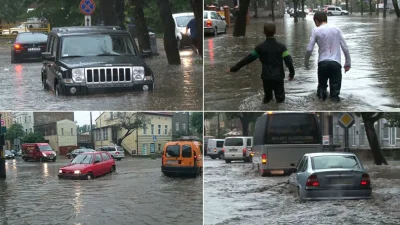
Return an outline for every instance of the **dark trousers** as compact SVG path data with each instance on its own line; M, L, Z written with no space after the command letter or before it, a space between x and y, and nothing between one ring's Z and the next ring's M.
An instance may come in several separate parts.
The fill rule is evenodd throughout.
M330 93L330 97L333 99L339 99L339 97L341 86L342 77L341 66L338 62L334 61L323 61L318 63L318 88L317 93L318 97L325 99L326 97L326 92L328 79L329 79Z
M264 103L269 103L273 98L273 93L275 94L275 98L278 103L284 102L285 98L284 81L285 80L271 80L261 79L263 80L264 96Z

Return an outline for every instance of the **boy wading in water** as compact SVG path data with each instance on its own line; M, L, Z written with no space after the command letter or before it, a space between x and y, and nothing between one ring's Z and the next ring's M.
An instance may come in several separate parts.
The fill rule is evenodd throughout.
M305 60L305 66L309 67L309 59L316 42L319 48L318 53L319 53L318 62L318 85L317 96L324 101L327 97L327 91L326 93L328 79L329 79L330 91L330 96L332 101L339 102L340 100L339 96L341 87L342 76L341 67L341 58L340 47L345 55L345 61L344 68L345 72L349 71L351 66L351 60L348 48L340 30L336 27L328 26L327 21L327 13L317 11L314 16L314 22L317 27L313 29L309 45L308 44Z
M261 78L263 82L264 94L263 104L269 103L272 100L274 91L276 102L280 103L285 101L284 81L285 77L283 62L284 61L290 72L289 77L289 81L293 80L295 72L292 62L292 59L285 45L277 41L274 37L276 30L275 24L269 23L264 25L264 33L266 36L266 40L255 48L248 56L244 58L226 72L237 72L241 68L259 58L262 65L262 71Z

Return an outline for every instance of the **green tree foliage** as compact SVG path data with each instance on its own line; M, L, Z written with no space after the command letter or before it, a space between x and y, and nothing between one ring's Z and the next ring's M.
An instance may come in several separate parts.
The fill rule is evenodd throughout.
M6 135L6 139L12 142L14 141L14 139L20 138L24 137L25 133L22 125L17 123L13 123L7 131Z
M139 129L142 129L146 127L146 124L150 124L150 120L146 117L144 113L123 112L117 114L114 118L115 118L117 122L113 126L119 129L125 129L126 131L124 135L120 138L117 141L117 146L121 146L123 140L127 137L133 132Z
M86 125L80 126L78 126L77 129L77 133L80 134L88 132L90 132L90 127L91 129L90 125L84 124ZM93 129L95 128L94 126Z
M45 142L45 138L44 137L41 133L35 132L36 133L31 132L30 133L24 136L23 141L25 143L41 143Z
M197 133L202 135L203 133L203 113L201 112L194 112L191 117L190 120L191 126Z
M400 113L394 112L390 113L385 113L383 117L387 120L388 120L390 126L393 127L400 127Z
M204 120L209 120L213 119L216 115L216 113L214 112L205 112L204 115Z
M227 117L227 118L232 120L238 118L239 118L242 124L242 128L243 134L244 136L248 136L248 132L249 124L256 121L258 117L262 115L264 113L260 112L227 112L225 113Z
M18 1L12 0L3 0L1 1L0 12L0 24L5 23L14 23L18 21L20 19L27 13L27 10L28 6L35 0L16 0Z

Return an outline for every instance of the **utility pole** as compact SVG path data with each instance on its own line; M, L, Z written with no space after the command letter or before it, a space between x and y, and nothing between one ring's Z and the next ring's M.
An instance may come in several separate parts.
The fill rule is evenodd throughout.
M136 155L138 155L139 147L139 140L138 133L138 129L136 129L136 140L137 146ZM136 120L138 118L138 114L136 112Z
M5 144L5 136L6 135L2 134L2 123L1 125L2 118L1 120L2 115L0 113L0 177L1 179L5 179L6 177L5 159L5 155L3 147Z
M90 132L91 140L92 148L95 149L95 145L93 135L93 128L92 117L92 113L90 110Z
M220 137L220 115L219 117L220 113L218 112L217 112L217 134L219 139Z

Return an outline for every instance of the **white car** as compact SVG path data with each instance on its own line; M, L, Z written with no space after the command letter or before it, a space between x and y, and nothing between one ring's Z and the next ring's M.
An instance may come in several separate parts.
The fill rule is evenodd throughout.
M186 27L190 20L194 18L194 13L178 13L176 14L172 14L172 16L175 22L175 30L176 38L178 42L178 46L180 50L181 49L187 46L191 46L190 31L191 33L190 29L186 35Z
M226 163L230 163L232 161L239 161L250 162L252 157L253 137L226 137L225 140L223 147L224 151L224 158L226 162Z
M96 151L101 151L108 152L113 158L117 160L121 160L121 159L125 158L124 149L120 146L102 146L104 147L97 148Z
M203 11L204 29L204 33L207 34L212 34L215 36L216 36L220 33L226 33L227 31L227 24L225 20L215 11Z
M9 35L10 33L16 35L20 33L30 32L28 28L27 28L25 24L21 24L21 25L11 28L7 29L3 29L2 31L2 35Z
M217 159L215 158L223 159L224 157L223 147L225 139L210 139L208 140L207 149L207 155L210 156L211 159Z
M349 15L349 12L345 10L342 10L341 7L327 7L326 12L328 16L343 15Z

